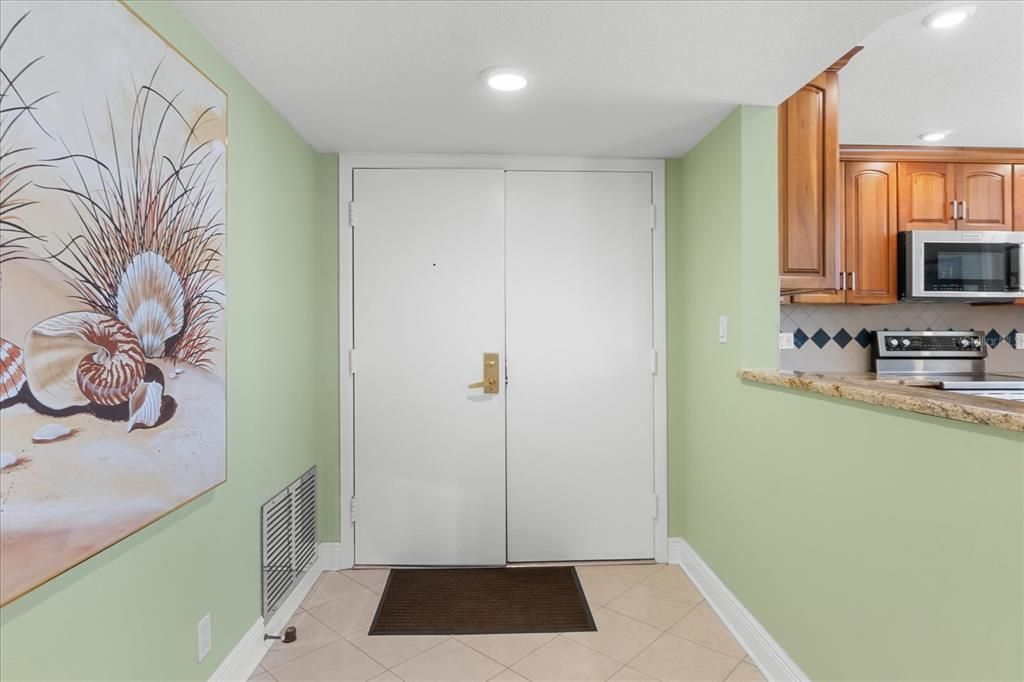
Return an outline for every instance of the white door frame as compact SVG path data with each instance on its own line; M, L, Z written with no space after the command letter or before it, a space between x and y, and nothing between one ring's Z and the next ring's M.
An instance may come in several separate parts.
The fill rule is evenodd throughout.
M355 562L350 500L353 496L354 464L354 419L353 386L349 351L353 346L353 295L352 282L353 260L351 228L349 208L353 193L353 170L361 168L483 168L525 171L618 171L649 172L652 176L652 200L655 208L653 325L657 365L654 380L654 484L658 507L654 527L655 560L664 563L667 559L668 522L667 517L667 427L665 247L664 208L665 201L664 161L657 159L616 159L568 157L478 155L390 154L341 153L339 157L339 303L340 347L340 467L341 489L340 568L351 568Z

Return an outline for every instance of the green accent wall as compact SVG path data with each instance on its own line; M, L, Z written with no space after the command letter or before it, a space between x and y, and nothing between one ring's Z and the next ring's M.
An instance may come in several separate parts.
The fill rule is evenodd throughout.
M229 96L228 199L228 482L0 610L0 675L1 679L206 680L259 616L259 507L268 497L314 464L319 465L321 541L338 540L337 173L337 155L317 155L215 49L182 17L170 2L132 2L141 16L224 89ZM207 611L213 615L213 650L202 663L196 663L196 624Z
M666 167L670 535L683 537L813 680L1024 679L1024 435L737 380L739 367L776 368L778 322L776 121L774 108L740 107L682 159L670 160ZM730 342L718 344L716 322L722 313L730 316Z

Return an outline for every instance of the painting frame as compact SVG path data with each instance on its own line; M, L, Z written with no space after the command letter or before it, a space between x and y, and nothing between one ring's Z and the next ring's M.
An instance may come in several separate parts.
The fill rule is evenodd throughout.
M122 532L112 534L109 539L82 556L38 575L35 579L11 591L0 590L0 607L6 606L45 584L78 567L132 536L143 531L217 489L228 481L229 470L228 421L230 412L227 385L229 363L228 344L228 312L229 286L228 281L230 169L229 154L229 131L230 95L222 86L125 0L108 0L110 4L127 13L140 28L155 37L167 52L178 58L223 97L223 151L220 162L223 166L222 199L221 203L222 225L219 235L221 253L219 283L223 304L219 312L221 331L218 339L222 348L223 356L220 362L223 379L223 400L220 412L223 426L222 451L221 455L223 472L216 480L170 506L149 515L147 519ZM0 516L0 540L3 535L2 516ZM0 564L0 574L4 570Z

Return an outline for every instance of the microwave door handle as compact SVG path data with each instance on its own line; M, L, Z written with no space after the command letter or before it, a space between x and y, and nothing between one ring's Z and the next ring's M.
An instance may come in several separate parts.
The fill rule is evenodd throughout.
M1018 266L1015 273L1011 264L1009 275L1009 282L1012 286L1014 276L1016 279L1017 290L1024 294L1024 244L1013 244L1009 250L1011 263L1015 256L1018 262Z

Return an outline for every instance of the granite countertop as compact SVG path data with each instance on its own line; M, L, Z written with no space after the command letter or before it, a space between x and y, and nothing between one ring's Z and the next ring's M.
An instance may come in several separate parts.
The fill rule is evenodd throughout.
M777 370L758 370L742 369L737 374L743 380L802 390L827 396L857 401L975 424L980 424L1011 431L1024 432L1024 403L936 390L937 383L926 380L894 377L881 378L873 373L828 374L808 372L785 372Z

